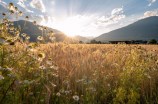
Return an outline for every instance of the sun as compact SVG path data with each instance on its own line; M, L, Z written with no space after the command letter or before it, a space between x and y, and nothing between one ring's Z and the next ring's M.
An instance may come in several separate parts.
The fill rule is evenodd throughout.
M64 33L65 33L65 35L69 36L67 37L72 37L76 35L77 35L77 31L74 31L77 29L72 27L71 28L69 27L64 27L66 28L60 30Z
M79 34L80 28L81 27L78 27L76 23L73 22L73 20L69 21L65 21L67 22L63 23L62 27L61 25L59 29L64 33L66 33L64 34L70 37L72 37Z
M57 29L63 32L64 33L66 33L64 34L70 37L72 37L76 35L81 35L82 33L83 28L83 24L80 19L79 16L74 16L76 17L70 17L64 20L60 23L61 24L57 26Z

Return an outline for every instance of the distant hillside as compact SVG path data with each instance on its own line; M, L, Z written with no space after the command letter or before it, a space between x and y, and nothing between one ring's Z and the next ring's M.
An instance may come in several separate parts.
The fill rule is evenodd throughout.
M90 40L94 39L96 37L90 36L85 37Z
M42 36L42 32L43 31L39 30L39 26L41 25L33 25L33 23L28 21L27 20L25 28L26 27L27 27L29 28L22 31L20 32L22 33L26 33L29 37L30 35L30 41L35 42L37 37L40 36ZM49 30L51 30L55 33L56 41L58 42L63 41L61 42L65 41L68 42L72 42L75 40L73 40L69 37L65 35L65 34L60 31L55 29L49 28ZM17 27L18 27L18 23L21 27L22 29L24 26L24 25L25 21L23 20L19 20L17 25L17 21L14 21L14 26Z
M100 41L98 40L103 41L117 41L124 40L122 41L127 40L144 40L157 39L158 41L158 18L157 16L153 16L153 17L146 18L138 21L125 27L112 31L108 33L103 34L98 37L95 38L95 40Z
M84 37L77 35L75 36L72 37L72 38L78 41L81 41L85 43L88 42L90 42L90 40L85 37Z

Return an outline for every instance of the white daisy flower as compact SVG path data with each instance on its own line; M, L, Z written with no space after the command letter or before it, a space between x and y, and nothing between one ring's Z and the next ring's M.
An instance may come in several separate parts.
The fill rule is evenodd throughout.
M54 65L55 66L50 66L51 69L57 70L59 67Z
M74 94L73 98L76 102L77 101L79 100L79 96L75 95Z
M43 66L38 67L41 69L46 69L46 67L42 65Z
M56 73L53 75L56 77L60 76Z
M53 87L57 87L56 86L55 84L52 83L54 82L50 82Z
M63 93L64 93L64 89L62 89L58 92Z
M4 79L4 78L1 74L0 76L0 80Z
M27 84L31 83L27 80L23 80L25 81L23 83Z
M69 91L65 91L66 96L68 93L69 95Z
M59 97L61 95L59 91L56 95Z
M94 88L91 90L95 92L97 90Z
M68 84L69 81L68 80L64 80L63 83Z

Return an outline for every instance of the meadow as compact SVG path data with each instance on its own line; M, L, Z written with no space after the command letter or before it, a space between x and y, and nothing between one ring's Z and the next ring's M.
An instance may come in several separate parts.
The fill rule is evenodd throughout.
M4 18L0 27L0 35L1 39L0 50L0 104L157 104L158 100L158 45L145 45L119 44L71 44L64 42L55 42L54 32L50 31L47 33L43 31L48 31L46 27L42 26L39 29L43 32L45 36L37 36L37 42L33 43L29 42L29 38L26 34L21 32L20 26L17 28L13 27L13 23L8 21L3 12ZM51 43L46 43L45 38L51 40ZM13 7L14 5L10 3L8 7ZM27 21L30 18L26 16ZM36 25L36 22L33 23Z

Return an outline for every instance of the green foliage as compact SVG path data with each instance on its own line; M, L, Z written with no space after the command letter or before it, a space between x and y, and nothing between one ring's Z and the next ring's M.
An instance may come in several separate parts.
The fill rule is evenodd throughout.
M90 41L90 44L102 44L102 42L101 41L97 41L94 39Z
M149 44L157 44L157 41L155 39L151 39L149 42Z
M131 43L134 44L135 44L135 40L131 40Z

